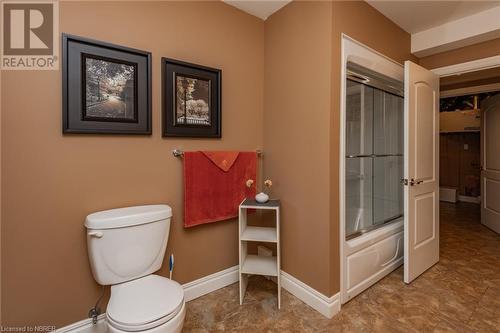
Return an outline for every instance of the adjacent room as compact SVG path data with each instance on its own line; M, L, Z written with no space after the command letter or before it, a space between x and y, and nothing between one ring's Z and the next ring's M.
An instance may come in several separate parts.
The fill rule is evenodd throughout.
M0 328L2 332L74 333L293 332L500 332L500 1L306 1L296 0L116 1L1 0L0 117Z

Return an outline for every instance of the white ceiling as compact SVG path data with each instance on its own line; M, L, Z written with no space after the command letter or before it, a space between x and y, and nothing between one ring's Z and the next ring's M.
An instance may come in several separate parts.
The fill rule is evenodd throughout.
M368 3L399 26L406 31L412 34L432 28L487 10L491 8L500 6L500 1L405 1L366 0Z
M221 0L226 3L239 9L250 14L265 20L271 15L283 7L292 0Z

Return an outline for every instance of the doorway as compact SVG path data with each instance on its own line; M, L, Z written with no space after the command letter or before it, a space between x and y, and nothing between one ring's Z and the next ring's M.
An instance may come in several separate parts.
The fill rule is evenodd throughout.
M480 215L480 219L483 224L496 232L500 233L500 172L500 162L497 157L498 142L500 138L497 134L500 128L500 67L491 68L474 71L459 75L450 75L442 77L440 81L441 98L440 103L440 201L455 205L468 206L464 203L476 204Z

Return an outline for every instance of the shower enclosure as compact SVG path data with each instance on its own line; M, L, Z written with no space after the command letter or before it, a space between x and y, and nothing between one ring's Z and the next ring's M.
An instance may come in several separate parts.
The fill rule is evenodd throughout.
M433 265L439 260L439 171L439 77L430 71L410 61L401 64L368 47L346 35L342 35L341 69L340 128L339 208L340 212L339 238L340 244L340 300L343 305L403 264L404 283L409 283Z
M404 107L403 90L401 82L396 81L352 63L348 63L347 68L346 97L346 108L345 185L346 205L345 232L347 241L391 222L400 221L403 216L404 207L403 202L403 187L402 183L404 162L403 156L404 150Z

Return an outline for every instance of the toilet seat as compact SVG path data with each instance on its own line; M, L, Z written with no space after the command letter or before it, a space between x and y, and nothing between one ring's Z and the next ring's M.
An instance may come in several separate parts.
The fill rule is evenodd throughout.
M177 315L184 305L184 294L181 285L174 281L157 275L148 275L148 276L116 285L111 286L111 297L109 301L106 313L109 325L121 330L134 332L147 330L161 325L167 322Z

